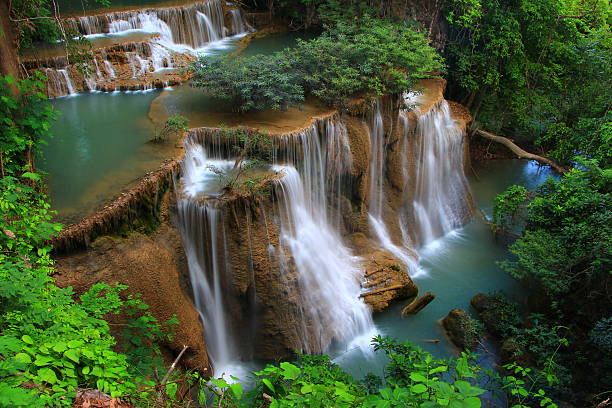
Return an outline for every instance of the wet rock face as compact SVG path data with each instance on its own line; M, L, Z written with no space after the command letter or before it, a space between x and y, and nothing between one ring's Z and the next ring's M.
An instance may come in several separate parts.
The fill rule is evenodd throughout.
M412 300L418 295L418 289L416 285L409 276L404 266L391 254L387 251L382 250L378 250L372 253L360 255L363 259L361 263L365 271L365 282L361 285L366 291L361 296L374 312L381 312L390 306L393 302L401 300Z
M130 42L97 49L92 52L92 59L83 64L73 63L64 56L55 57L44 59L25 59L24 64L30 73L39 71L47 76L47 97L54 98L70 94L96 90L106 92L144 90L176 85L188 81L191 75L188 71L182 69L196 58L190 55L167 51L167 56L161 58L161 62L153 62L153 47L161 47L147 41L140 42ZM172 67L176 69L154 72L155 64L160 64L164 67Z
M227 262L231 271L231 284L230 291L224 298L228 303L228 311L234 324L232 330L246 359L256 357L267 359L290 357L305 344L317 344L312 333L308 328L311 323L307 320L303 321L302 299L299 285L299 277L292 259L288 259L286 271L281 271L277 255L270 248L279 248L280 228L275 221L275 208L269 198L263 198L256 202L240 199L226 205L223 212L226 228ZM323 352L320 347L311 352Z
M190 346L182 363L191 368L210 372L211 368L202 334L203 330L199 315L193 306L190 297L190 289L186 285L186 264L179 233L169 222L167 206L162 221L156 232L149 236L134 231L125 238L103 237L96 240L87 251L64 256L57 258L55 280L60 287L72 286L78 295L97 282L115 283L119 282L129 286L129 294L142 294L142 300L150 306L150 312L161 322L165 322L175 315L181 323L175 327L175 334L172 341L164 345L168 353L168 360L180 352L184 345Z

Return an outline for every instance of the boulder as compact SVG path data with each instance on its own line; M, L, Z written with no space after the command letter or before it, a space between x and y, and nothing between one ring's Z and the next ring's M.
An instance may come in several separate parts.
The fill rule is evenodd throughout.
M450 311L446 317L442 319L442 325L451 342L457 347L463 350L473 350L478 346L479 336L478 329L475 321L462 309L455 308Z

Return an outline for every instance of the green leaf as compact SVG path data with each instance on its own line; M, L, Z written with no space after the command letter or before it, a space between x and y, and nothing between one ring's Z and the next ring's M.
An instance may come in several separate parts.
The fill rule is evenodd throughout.
M34 342L32 338L28 335L23 335L21 339L27 344L31 344L30 345L34 344Z
M238 383L234 383L229 385L229 387L235 397L239 398L241 397L243 393L243 389L242 384Z
M47 367L45 367L38 370L37 375L40 380L51 384L55 384L58 380L55 372L51 369Z
M411 391L414 393L418 394L423 393L427 391L427 387L423 384L416 384L411 387Z
M275 388L271 381L268 379L264 379L266 378L262 379L263 384L266 385L267 388L273 392L275 392Z
M75 349L69 349L64 352L64 356L68 358L76 363L79 363L79 359L80 355L79 351Z
M35 362L34 360L34 365L39 366L44 366L49 365L55 360L53 357L44 355L38 355L37 354Z
M481 406L481 401L479 398L475 397L469 397L463 400L463 407L466 408L480 408Z
M28 354L24 353L18 353L13 357L17 362L28 364L32 362L32 360L30 356Z
M427 382L428 380L423 374L415 372L414 372L409 375L410 379L415 382Z
M175 396L178 389L178 384L176 383L170 383L166 385L166 393L169 397L173 399Z
M296 379L300 375L301 371L299 368L292 364L287 362L283 362L280 364L280 368L283 369L283 378L291 380Z

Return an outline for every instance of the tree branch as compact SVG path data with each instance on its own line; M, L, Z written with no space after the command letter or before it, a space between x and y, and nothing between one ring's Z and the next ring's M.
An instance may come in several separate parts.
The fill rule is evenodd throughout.
M511 140L505 137L499 136L483 130L477 129L476 133L486 138L501 144L505 146L518 156L518 158L537 161L542 164L550 166L554 169L559 173L564 173L568 171L565 168L548 158L530 153L522 149L518 146Z

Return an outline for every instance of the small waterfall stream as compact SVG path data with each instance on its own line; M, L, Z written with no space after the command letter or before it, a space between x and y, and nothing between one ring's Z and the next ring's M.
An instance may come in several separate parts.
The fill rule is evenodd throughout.
M382 247L387 250L402 262L408 270L411 277L416 277L422 274L422 270L419 268L415 259L405 248L395 244L389 233L383 217L384 185L385 176L384 172L386 157L385 151L386 147L385 143L384 124L381 109L380 101L377 100L374 105L370 125L367 129L370 136L371 150L370 173L369 208L369 212L368 216L370 225L377 237Z
M187 143L186 155L182 167L183 192L177 197L180 228L188 264L195 306L202 318L206 335L208 352L214 366L221 369L228 366L238 357L226 319L226 313L224 299L226 276L228 268L222 255L225 251L225 240L222 218L214 200L201 202L197 198L199 194L211 188L215 184L216 176L209 166L213 165L223 169L231 168L233 161L209 160L202 146L196 143Z
M184 6L141 9L132 11L118 12L73 18L66 21L77 31L91 39L98 37L116 37L127 36L131 33L149 33L153 36L145 42L127 42L114 47L122 47L132 76L124 77L120 64L122 59L114 59L110 61L106 58L104 49L98 51L102 56L106 77L96 66L96 75L75 75L71 78L66 66L50 67L45 70L49 78L48 94L53 97L73 94L85 90L109 90L109 87L98 86L101 82L115 80L126 80L138 78L145 74L154 73L167 69L176 68L173 61L178 54L196 55L207 50L211 45L227 38L228 34L243 35L253 30L243 19L240 9L230 9L229 22L233 25L229 29L225 27L224 2L220 0L198 1ZM152 88L152 78L148 77L140 89ZM97 59L93 64L97 66ZM133 82L129 86L135 86Z
M418 117L415 138L415 193L413 203L413 218L417 227L417 242L421 245L425 245L459 227L470 212L469 196L465 192L470 190L464 171L464 133L457 125L451 114L448 102L442 100L427 113Z

